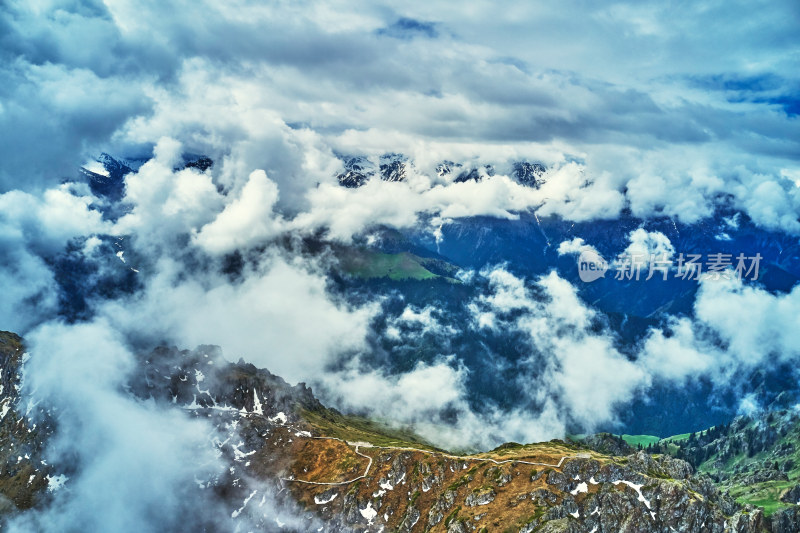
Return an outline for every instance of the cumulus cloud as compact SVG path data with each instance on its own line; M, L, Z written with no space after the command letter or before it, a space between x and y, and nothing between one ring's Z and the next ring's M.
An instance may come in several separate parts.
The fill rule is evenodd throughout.
M474 409L468 399L470 395L466 381L468 370L452 357L446 357L431 363L418 363L409 371L394 375L364 366L356 358L345 369L327 374L321 382L324 393L340 405L357 412L364 412L395 425L407 425L434 444L454 450L473 450L488 449L510 440L524 442L540 441L563 435L565 430L563 418L554 402L547 402L535 412L523 408L501 409L494 405L487 405L481 410Z
M585 427L614 421L615 406L631 399L638 388L648 385L649 375L615 348L613 333L592 328L597 314L580 300L574 287L554 272L540 278L532 289L523 280L502 269L497 269L487 273L493 292L480 298L472 306L478 327L503 328L515 328L526 335L529 343L528 354L522 361L523 372L519 380L531 394L552 396L564 410L565 415Z
M443 312L430 305L423 308L419 309L412 305L407 305L398 317L392 318L388 321L385 334L388 338L398 341L402 340L404 335L418 336L428 334L433 334L443 337L449 335L455 335L459 332L451 325L446 323L447 318Z
M559 255L576 255L585 252L592 252L599 255L599 252L592 246L586 243L583 238L576 237L568 241L562 241L559 245L557 250Z
M149 280L145 290L131 298L108 302L100 311L115 328L137 338L161 340L183 346L193 346L212 343L224 346L227 351L294 382L311 379L325 372L325 364L333 361L338 354L362 349L370 320L376 310L372 305L354 308L343 302L334 301L327 291L325 278L306 264L276 255L264 257L255 270L247 270L241 283L233 284L225 277L210 272L187 278L182 264L165 259L157 265L157 274Z
M615 261L617 265L638 269L650 266L653 272L656 268L661 269L662 277L666 275L666 270L671 264L675 249L668 237L662 233L657 231L649 232L641 227L629 233L628 238L629 244L618 256Z
M211 445L212 428L206 421L192 420L178 410L163 408L135 400L120 393L134 362L123 341L106 322L70 327L57 324L44 325L27 338L32 356L25 368L25 392L30 402L40 402L58 416L58 429L46 452L48 462L57 467L78 466L77 473L70 470L66 487L55 492L54 501L43 512L23 515L11 525L11 531L61 530L82 529L97 530L110 529L123 532L145 529L176 530L187 527L202 527L214 513L196 513L197 508L216 506L209 492L200 490L195 479L210 479L221 474L224 465L217 460Z
M58 1L36 10L21 1L8 4L2 50L7 59L5 103L0 118L12 142L2 147L4 189L20 187L19 174L31 186L58 179L101 148L145 153L163 136L179 139L187 150L210 154L220 163L214 184L239 191L255 169L263 169L279 187L281 208L306 208L308 191L330 181L339 164L333 154L402 151L420 162L484 158L488 164L535 157L554 167L540 197L523 205L573 220L613 217L628 206L638 216L668 215L691 223L709 214L720 193L728 193L760 223L797 233L794 193L780 181L798 163L790 59L777 36L791 38L794 9L784 2L758 19L744 15L752 6L737 4L724 10L688 5L679 25L671 12L654 3L583 7L581 19L566 18L560 9L510 5L511 20L481 5L455 13L422 3L407 3L401 13L379 3L358 9L336 0L306 10L304 4L264 6L244 3L231 10L208 1L180 7L136 6L126 2L80 6ZM428 201L395 209L384 220L406 222L410 212L430 209L430 202L451 202L454 215L476 207L474 199L465 207L460 194L450 191ZM35 156L46 136L39 117L52 117L63 135L48 140L45 158ZM332 204L320 205L319 195L312 199L323 212L311 218L330 222ZM70 36L77 33L98 46L78 48ZM498 185L484 191L487 199L510 194ZM490 213L502 217L521 202L509 202ZM537 20L536 36L513 20ZM713 20L716 32L696 31ZM434 165L419 167L430 176Z
M281 225L273 215L272 210L278 198L278 190L276 184L269 179L263 169L251 173L248 182L244 185L237 198L226 205L224 210L210 223L204 226L196 236L196 242L201 248L214 253L230 252L238 248L249 248L281 233Z
M667 329L652 329L642 351L641 362L654 375L678 381L709 375L721 386L735 382L752 370L768 364L795 362L800 354L797 347L797 311L800 304L800 291L797 287L785 294L773 294L761 288L744 285L742 281L706 278L702 282L694 307L694 317L674 319Z

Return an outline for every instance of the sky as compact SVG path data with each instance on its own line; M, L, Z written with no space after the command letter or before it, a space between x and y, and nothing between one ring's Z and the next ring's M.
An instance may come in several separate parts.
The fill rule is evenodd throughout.
M94 399L116 405L159 441L176 414L142 405L118 393L120 373L129 372L130 349L163 340L186 348L217 343L234 360L242 357L292 381L312 381L336 406L396 417L443 446L490 446L506 440L534 440L563 435L569 420L590 426L615 420L614 409L659 378L681 380L701 373L725 379L775 353L784 361L795 360L794 311L800 304L798 290L781 296L734 284L701 286L693 317L674 318L670 330L652 329L633 362L616 349L612 333L596 327L596 312L556 273L524 281L500 266L466 274L490 287L487 293L465 304L475 331L514 330L531 348L519 374L532 385L525 401L539 410L489 408L474 413L467 400L467 369L449 352L399 373L369 366L366 355L382 301L353 304L330 292L325 274L330 258L302 256L275 244L288 237L317 235L346 244L376 225L436 232L443 224L477 215L514 219L524 210L574 221L612 219L627 211L643 219L666 216L688 224L704 220L720 205L746 213L757 226L795 236L800 234L800 4L794 1L606 2L410 2L280 1L4 1L0 7L0 327L26 335L31 353L58 353L51 362L39 362L38 393L74 405ZM102 235L124 242L127 269L136 269L135 293L93 300L86 324L67 324L60 315L55 258L67 252L94 266L92 281L107 269ZM78 167L92 164L104 152L143 164L125 179L127 212L117 219L101 216L102 204L77 177ZM406 183L373 181L355 190L337 186L345 155L376 159L386 153L401 153L411 162ZM453 335L440 310L407 307L382 335ZM80 497L65 512L79 512L105 474L123 478L117 457L129 457L133 468L147 459L127 447L109 450L109 463L96 463L74 486ZM130 426L108 423L100 407L63 421L65 428L97 423L112 444L128 438ZM116 370L88 382L95 364L69 364L83 356L70 345L77 338L91 339ZM496 170L495 177L479 182L455 183L435 170L443 161ZM513 162L541 162L548 169L541 189L526 188L509 177ZM235 283L216 268L235 249L257 255ZM184 153L209 155L215 163L210 170L177 169ZM191 450L208 429L186 421L178 437ZM192 473L176 467L164 480L164 493L190 480ZM671 243L641 230L630 234L630 247ZM720 309L760 308L757 321L721 314ZM152 502L143 501L117 529L132 525ZM64 372L76 383L94 383L85 390L61 386ZM572 370L592 363L592 382ZM566 242L565 254L586 244ZM447 426L454 410L460 423Z

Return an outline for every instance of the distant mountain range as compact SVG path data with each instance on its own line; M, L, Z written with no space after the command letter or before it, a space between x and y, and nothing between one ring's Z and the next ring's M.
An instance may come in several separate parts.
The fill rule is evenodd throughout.
M523 211L515 221L481 216L457 219L443 225L435 236L423 216L419 225L411 228L364 228L364 234L351 247L326 242L323 237L307 244L311 255L333 248L346 278L334 277L343 299L362 298L365 293L384 297L401 294L408 304L439 309L444 319L461 333L440 346L428 337L424 344L403 347L411 356L456 350L470 372L469 392L477 409L488 399L502 406L513 406L520 396L507 379L502 386L480 379L482 359L487 347L513 367L517 354L502 340L496 341L462 328L470 321L463 303L479 296L484 287L478 281L455 288L445 278L455 278L457 271L479 271L501 265L514 275L530 280L554 270L577 288L582 299L600 312L605 325L617 336L620 349L631 356L651 328L663 326L671 317L692 317L698 286L697 281L673 279L647 282L619 281L610 276L589 284L580 282L574 256L559 253L559 243L580 238L607 258L614 258L626 248L630 234L638 229L665 235L677 253L762 254L757 285L775 294L787 292L800 281L800 241L794 236L758 227L743 214L727 206L723 200L712 215L691 225L669 218L640 219L625 211L617 219L574 222ZM651 390L620 410L621 427L606 428L633 434L669 435L716 425L737 415L741 396L749 394L767 406L783 393L800 402L800 390L792 368L779 364L760 369L728 390L701 378L685 384L655 382ZM51 260L62 289L63 313L79 319L87 312L86 300L98 294L115 294L136 291L137 279L127 263L124 269L102 269L90 282L75 283L75 269L88 268L76 254L66 253ZM335 177L342 187L361 187L370 179L399 182L406 180L415 162L401 154L391 153L378 157L340 156L344 171ZM103 154L97 160L104 172L81 170L108 217L118 216L127 209L119 199L124 191L124 176L141 166L142 160L123 160ZM491 166L446 161L437 166L438 177L452 182L491 179L496 172ZM547 178L547 169L539 163L520 161L503 170L521 184L538 188ZM207 156L186 154L181 166L206 170L214 164ZM137 251L118 239L103 239L111 258L123 250L131 258ZM714 393L714 406L709 409L709 395Z

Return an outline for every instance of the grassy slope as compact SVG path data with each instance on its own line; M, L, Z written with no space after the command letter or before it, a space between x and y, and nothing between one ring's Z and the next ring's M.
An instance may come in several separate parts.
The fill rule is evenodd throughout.
M323 409L321 410L303 410L302 415L304 419L324 436L334 437L351 442L368 442L376 446L415 448L434 451L441 451L410 430L394 428L386 424L362 417L350 415L344 415L332 409Z
M658 443L661 439L658 437L650 435L629 435L625 434L621 436L625 442L634 447L640 445L645 448L650 444Z
M395 254L390 254L362 248L345 248L336 253L339 258L341 267L344 272L353 276L367 279L372 278L388 278L394 280L425 280L443 277L432 272L425 266L432 261L407 252L403 252Z
M737 501L744 504L752 504L763 508L766 516L770 515L779 509L792 506L780 501L781 495L788 489L800 483L800 440L800 427L795 426L788 434L779 439L774 447L791 442L795 447L795 451L788 456L795 466L787 472L789 481L775 480L744 486L731 482L723 484ZM757 464L774 460L769 451L763 451L751 457L741 453L725 461L720 469L718 463L720 458L715 454L701 464L697 470L708 473L721 472L732 474L738 469L744 468L749 464ZM756 423L751 422L745 430L751 427Z

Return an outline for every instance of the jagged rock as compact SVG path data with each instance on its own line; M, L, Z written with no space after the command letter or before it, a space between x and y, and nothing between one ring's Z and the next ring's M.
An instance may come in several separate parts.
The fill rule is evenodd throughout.
M345 158L343 162L344 172L337 176L337 181L341 186L349 188L356 188L364 185L369 178L375 174L375 169L374 164L364 157L359 156Z
M200 156L195 159L192 159L186 162L184 168L195 168L201 172L204 172L213 166L214 163L213 160L206 156Z
M459 520L455 520L450 523L447 529L447 533L468 533L472 529L471 525L463 521Z
M545 167L538 163L518 162L513 165L513 174L516 180L521 184L538 189L544 184L544 179L542 177L546 171Z
M688 479L694 472L693 467L687 462L667 455L655 456L650 455L640 450L639 452L628 457L628 467L639 472L646 474L660 476L666 476L675 479Z
M540 506L550 506L555 505L558 501L558 496L552 492L545 489L539 489L530 493L530 497L533 502Z
M750 508L744 511L739 512L730 518L728 525L728 530L732 533L752 533L764 531L766 525L763 515L763 511L760 509Z
M607 433L599 433L585 438L581 443L587 447L600 453L615 456L624 456L632 454L635 450L622 439L614 435Z
M0 513L22 510L30 508L43 498L44 492L48 485L48 475L52 473L51 468L40 463L47 440L54 430L54 423L46 413L40 412L37 425L31 421L22 413L18 412L20 377L20 370L24 359L25 349L21 338L13 333L0 331Z
M496 494L493 488L486 488L478 491L470 493L465 500L465 505L470 507L486 505L494 501Z
M428 516L429 525L433 526L441 522L447 512L453 507L457 493L452 490L447 490L443 495L439 497L431 507Z
M800 483L791 488L785 493L781 497L780 499L782 502L794 504L800 504Z
M769 468L762 468L760 469L735 476L736 482L742 485L751 485L771 481L788 481L787 473Z
M404 532L410 532L420 519L421 515L420 511L415 507L411 505L406 512L404 517L399 526L398 531Z
M454 180L455 183L460 183L470 181L474 181L479 182L486 178L494 175L494 170L491 165L487 165L482 168L477 167L462 171Z
M443 177L451 174L456 169L461 167L461 164L457 164L451 161L445 161L435 167L436 172L439 177Z
M380 168L381 180L392 182L397 182L405 180L406 176L406 164L398 160L382 163L381 162Z
M800 529L800 507L790 507L792 508L781 509L776 512L770 517L769 522L771 530L771 533L797 533Z

